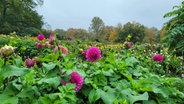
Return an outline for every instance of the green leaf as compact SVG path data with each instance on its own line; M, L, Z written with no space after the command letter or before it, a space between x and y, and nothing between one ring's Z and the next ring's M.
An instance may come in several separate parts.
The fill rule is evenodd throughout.
M39 104L52 104L51 100L46 97L44 97L40 96L38 100Z
M112 69L108 69L110 70L102 70L103 75L106 76L113 76L114 72Z
M125 60L127 64L128 65L133 67L133 65L139 62L135 57L130 57L126 59Z
M4 64L4 60L0 57L0 72L1 70L1 69Z
M107 78L102 74L101 74L94 76L93 79L94 84L98 85L99 86L106 86L107 84Z
M57 88L57 86L61 84L61 79L58 75L58 77L50 78L44 78L37 82L38 84L42 84L46 83L50 86L56 88Z
M24 76L27 83L33 83L35 79L34 80L35 74L35 73L33 69L31 67L28 71L27 69L27 74Z
M42 64L46 71L47 72L50 70L54 69L56 66L56 64L51 62L47 64L45 63Z
M143 104L158 104L153 100L149 100L147 101L143 101Z
M3 104L18 104L18 97L14 96L16 97L12 97L5 94L0 94L0 103Z
M133 104L135 104L133 103L137 101L148 100L149 97L147 92L146 92L142 94L137 96L130 96L130 103Z
M121 92L124 97L125 98L131 103L129 104L133 104L137 101L148 100L149 97L147 92L142 93L144 94L140 94L136 95L138 94L134 95L134 93L131 89L127 88L129 89L122 90Z
M99 96L97 92L95 91L97 90L92 89L89 94L89 97L88 98L90 103L96 103L94 102L100 98L100 94Z
M15 59L15 65L19 67L21 66L22 62L23 61L19 58L17 59Z
M36 96L34 95L38 95L37 92L38 94L38 89L35 89L35 87L30 85L23 87L22 90L16 95L20 98L27 98L32 99Z
M112 96L111 98L111 95L108 94L104 91L100 89L99 89L95 92L99 93L97 94L101 96L100 97L103 101L105 104L113 104L114 100Z
M25 74L25 70L28 68L19 68L15 66L11 65L6 66L5 68L0 74L2 74L4 79L8 77L17 76L23 76Z

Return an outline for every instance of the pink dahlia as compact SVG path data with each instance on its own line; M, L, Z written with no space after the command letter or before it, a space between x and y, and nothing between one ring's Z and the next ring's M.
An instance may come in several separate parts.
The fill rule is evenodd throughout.
M130 42L126 41L124 43L126 49L128 49L132 47L134 45Z
M164 60L164 57L163 56L159 54L156 54L151 58L155 61L160 62Z
M43 44L39 43L41 44L37 44L37 48L40 49L44 48L43 47Z
M66 47L59 45L61 46L57 46L54 48L54 52L55 54L58 49L59 48L63 55L64 54L68 54L68 49Z
M56 46L53 51L54 51L55 54L58 49L58 46Z
M82 88L84 81L84 79L76 72L72 72L70 75L70 82L72 83L76 83L76 86L74 90L77 92Z
M99 48L91 46L90 49L87 50L86 55L87 60L91 62L94 62L100 59L101 57L101 52Z
M49 41L46 41L45 44L47 48L51 48L50 47Z
M35 61L29 58L25 60L25 64L27 68L28 67L29 68L34 66L35 62Z
M49 39L49 43L53 45L55 40L54 38L54 34L50 34Z
M43 34L39 34L37 37L38 40L42 41L44 39L44 35Z

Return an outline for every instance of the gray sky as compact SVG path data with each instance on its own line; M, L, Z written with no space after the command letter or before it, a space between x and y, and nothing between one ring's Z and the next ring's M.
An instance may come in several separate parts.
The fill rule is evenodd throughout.
M164 25L162 24L168 20L169 19L164 19L163 16L166 12L172 11L172 7L175 5L181 5L182 0L44 0L44 5L41 5L43 6L37 8L38 14L43 15L44 21L48 23L51 27L51 29L56 29L56 28L68 30L66 29L71 28L79 28L88 29L91 23L92 18L96 16L100 17L103 21L104 21L105 25L110 25L115 26L119 23L123 24L134 21L138 22L144 25L149 27L153 27L153 26L159 29Z

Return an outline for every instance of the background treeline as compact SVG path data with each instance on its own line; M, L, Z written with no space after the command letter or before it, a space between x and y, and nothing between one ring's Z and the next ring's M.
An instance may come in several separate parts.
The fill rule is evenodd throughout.
M45 34L53 33L57 33L58 34L58 38L62 40L67 40L65 39L71 40L76 39L84 41L88 41L107 42L121 42L125 41L128 35L131 35L131 37L130 41L135 43L137 42L142 43L146 43L144 42L150 43L161 42L161 40L165 35L165 29L159 30L156 28L155 27L149 28L137 22L127 22L126 24L122 24L120 23L116 26L108 26L104 25L103 21L98 17L94 17L92 20L92 22L88 30L83 29L79 28L70 28L66 30L61 29L49 30L45 30ZM93 22L96 18L96 21L102 21L101 23L99 22Z
M132 37L130 41L134 42L150 42L148 43L160 42L165 33L165 29L159 30L155 27L149 28L137 22L129 22L125 24L121 24L121 23L117 24L117 26L107 26L100 17L96 17L92 18L91 23L88 30L79 28L70 28L66 30L60 29L51 30L49 29L44 29L41 27L45 24L44 23L42 16L38 14L35 8L39 5L43 5L43 0L0 0L0 34L9 34L14 32L18 35L25 36L27 35L36 36L40 33L42 33L47 36L49 36L51 32L52 33L57 33L58 39L63 40L73 40L75 39L84 41L88 41L109 42L120 42L125 41L125 40L128 35L131 35Z
M44 29L42 28L44 24L43 17L37 13L36 8L38 5L42 5L43 4L43 0L0 0L0 34L7 34L16 33L17 35L24 36L29 35L33 36L37 36L38 34L42 33L47 37L52 33L58 34L57 35L58 39L63 40L77 40L86 41L109 42L113 43L118 42L124 42L129 34L131 37L130 41L134 43L154 43L163 42L167 43L170 50L176 50L176 54L180 55L184 55L184 2L181 3L181 5L175 6L173 7L173 11L170 12L165 14L164 17L170 17L170 20L164 24L163 23L163 28L160 30L156 29L158 28L152 27L150 28L138 22L132 21L134 22L128 22L124 24L119 23L115 26L107 26L100 17L96 17L92 18L91 23L88 30L79 28L70 28L66 30L60 29L50 30L52 29Z

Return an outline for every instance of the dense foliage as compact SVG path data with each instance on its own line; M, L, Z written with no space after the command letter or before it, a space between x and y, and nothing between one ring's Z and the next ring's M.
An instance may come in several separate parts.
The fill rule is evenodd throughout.
M19 37L15 35L1 35L0 37L5 43L0 43L1 48L0 69L0 98L1 104L28 104L80 104L84 103L89 104L133 104L137 103L148 104L183 104L184 96L184 90L183 73L184 66L182 62L183 60L178 57L168 54L168 49L160 44L144 44L138 45L128 42L117 44L103 44L94 42L92 43L84 43L80 41L58 41L55 35L50 35L49 39L47 39L41 35L37 37ZM15 48L13 54L11 54L12 50L11 46ZM44 47L37 47L38 44L42 44ZM90 63L91 58L96 60ZM93 45L93 49L89 47ZM3 54L7 52L10 54ZM10 46L4 46L6 44Z
M12 32L22 33L29 34L28 29L30 28L34 29L32 31L36 29L40 30L43 24L42 17L34 10L37 5L42 3L44 1L40 0L6 0L0 0L0 33L8 34ZM32 35L31 33L30 35Z
M171 19L166 23L167 31L167 41L170 47L168 48L171 50L175 50L175 52L173 52L179 56L184 56L184 2L182 2L181 6L174 6L173 8L174 10L164 15L164 17L171 17Z

